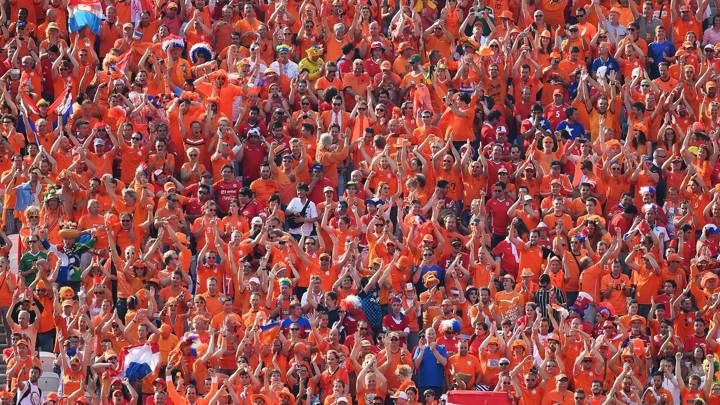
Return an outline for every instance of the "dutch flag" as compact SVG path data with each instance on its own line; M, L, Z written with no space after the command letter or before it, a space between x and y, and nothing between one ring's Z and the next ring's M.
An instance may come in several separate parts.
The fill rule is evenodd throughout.
M157 343L146 343L146 344L124 347L120 355L120 368L122 371L122 375L132 381L138 381L153 373L157 367L160 361L159 347Z
M68 6L68 24L69 32L72 33L78 32L86 27L96 35L100 33L101 24L104 17L103 9L100 1L94 0L70 0Z

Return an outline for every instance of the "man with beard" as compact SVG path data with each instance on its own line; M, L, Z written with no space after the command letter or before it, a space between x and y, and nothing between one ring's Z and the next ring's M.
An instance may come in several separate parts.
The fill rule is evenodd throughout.
M652 384L646 389L642 396L642 403L647 404L673 404L674 401L672 393L663 387L664 374L660 371L655 371L652 376Z
M629 364L624 366L623 371L616 379L611 390L609 391L608 395L615 398L617 402L628 403L640 403L640 394L643 389L643 385L634 377L632 369ZM684 388L684 382L683 384L681 378L679 375L677 379L679 384L682 383L682 387ZM682 357L681 352L679 357Z
M467 340L463 339L458 344L458 353L455 354L448 359L448 370L454 375L456 380L462 381L465 385L465 389L472 389L477 380L477 376L481 374L481 364L477 357L469 354L469 345Z
M518 383L517 375L525 361L531 361L532 357L528 355L523 363L521 363L510 372L512 378L511 382L515 390L515 395L518 400L518 405L535 405L540 404L545 392L540 385L540 378L536 372L532 371L526 374L525 375L523 384Z
M20 381L17 385L17 391L16 395L17 399L17 404L24 405L31 405L40 403L40 399L43 394L38 386L38 381L42 373L41 369L37 365L33 365L29 372L28 380ZM27 369L23 365L20 371L20 375L25 374ZM8 374L11 374L12 368L8 369ZM25 343L25 348L27 351L27 344Z

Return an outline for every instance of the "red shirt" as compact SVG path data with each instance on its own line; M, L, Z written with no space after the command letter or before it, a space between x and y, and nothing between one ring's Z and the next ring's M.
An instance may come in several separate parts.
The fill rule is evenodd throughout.
M388 314L383 317L382 321L382 325L383 329L386 333L393 331L397 331L401 332L407 329L409 332L409 320L404 314L400 320L394 318L391 314ZM405 339L403 336L400 340L401 344L405 344Z
M694 348L702 344L706 344L706 340L705 336L701 336L699 337L694 334L685 339L684 344L685 349L686 348Z
M317 204L325 200L323 190L326 186L330 186L334 188L338 186L326 177L324 177L318 181L310 192L308 197L313 203Z
M203 211L203 206L205 201L202 201L197 198L191 198L188 202L184 207L184 214L191 216L197 216L202 215Z
M495 235L507 235L507 228L510 222L510 218L507 212L512 203L509 198L502 199L502 201L492 197L486 204L486 208L491 220L492 233Z
M513 173L514 171L511 163L502 161L496 162L490 159L487 162L488 166L488 170L487 187L488 191L498 180L498 172L501 167L503 167L507 169L509 173Z
M522 100L515 104L513 112L514 116L519 116L522 120L526 119L530 117L532 107L535 103L531 99L528 103L523 103Z
M481 133L481 140L484 145L485 145L489 144L495 140L496 136L495 128L490 124L485 122L482 126Z
M519 257L515 256L520 254L515 248L515 254L513 254L513 245L506 238L496 245L491 252L493 256L500 257L500 261L501 269L507 273L517 277L517 275L519 264Z
M244 206L240 205L240 214L250 220L259 215L263 210L263 208L257 200L253 200Z
M238 200L240 188L242 190L242 184L234 179L229 183L222 180L214 184L213 187L218 205L220 211L224 214L228 213L229 209L230 203Z
M545 109L545 117L549 122L552 130L554 131L557 125L566 118L566 111L569 106L567 104L563 104L559 106L551 102Z
M259 176L260 165L264 163L268 152L266 147L264 144L260 143L254 146L247 143L245 143L242 164L243 174L244 180L249 181L256 180Z

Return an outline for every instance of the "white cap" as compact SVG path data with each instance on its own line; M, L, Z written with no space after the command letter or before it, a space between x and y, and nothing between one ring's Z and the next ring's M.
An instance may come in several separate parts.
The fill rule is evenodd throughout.
M253 277L248 280L248 283L253 283L260 284L260 280L256 277Z
M529 201L533 200L533 197L530 195L525 195L524 198L525 201Z
M262 225L263 223L263 221L261 217L257 216L251 220L251 224L258 224Z
M398 391L396 395L394 396L392 396L392 398L397 399L409 400L409 398L405 391Z

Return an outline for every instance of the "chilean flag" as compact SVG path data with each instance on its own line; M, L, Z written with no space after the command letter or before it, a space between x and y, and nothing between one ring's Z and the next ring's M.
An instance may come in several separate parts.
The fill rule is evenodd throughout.
M123 376L128 378L131 381L138 381L153 373L157 367L160 361L159 347L157 343L148 343L144 344L125 347L120 354L119 359L119 365Z
M70 0L68 6L69 15L68 18L69 33L79 32L86 27L92 31L96 35L100 33L100 28L102 21L105 17L103 11L100 1L94 0Z

